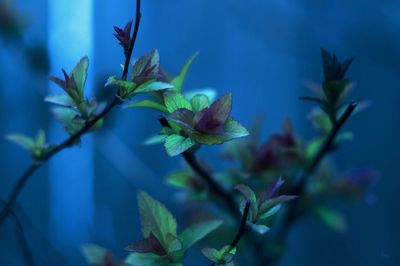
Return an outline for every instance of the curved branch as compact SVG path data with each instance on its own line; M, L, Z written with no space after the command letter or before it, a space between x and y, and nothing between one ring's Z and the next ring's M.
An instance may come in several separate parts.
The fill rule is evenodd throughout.
M228 208L231 213L234 217L238 217L240 220L240 214L236 206L234 197L227 191L218 184L208 172L201 167L196 158L191 152L187 151L182 153L182 156L195 173L200 176L207 185L210 190L213 194L221 199ZM165 117L161 116L158 120L161 126L170 128L171 127L168 121Z
M117 105L121 104L121 100L116 96L111 103L99 114L93 119L87 122L84 127L74 134L55 147L44 156L42 157L40 161L34 163L28 167L18 180L11 193L4 208L2 210L0 214L0 224L1 226L10 214L10 212L14 206L17 198L31 176L44 164L54 156L63 150L72 146L79 140L81 136L90 131L90 130L98 121L107 116L110 111ZM122 76L121 77L122 80L126 80L130 62L139 29L140 22L141 18L141 13L140 9L141 5L141 0L136 0L136 15L135 24L130 46L128 52L128 54L125 59L125 63Z
M299 178L299 181L289 194L293 195L303 195L309 178L313 173L326 155L331 152L334 144L335 139L343 126L351 116L357 106L357 102L354 101L348 105L346 109L337 122L334 123L332 128L320 149L313 159L309 165L303 172ZM276 233L274 241L281 244L285 241L287 233L289 228L296 220L302 213L302 208L299 201L293 201L288 207L287 213L283 217ZM276 259L276 257L271 257L267 256L264 265L271 265Z

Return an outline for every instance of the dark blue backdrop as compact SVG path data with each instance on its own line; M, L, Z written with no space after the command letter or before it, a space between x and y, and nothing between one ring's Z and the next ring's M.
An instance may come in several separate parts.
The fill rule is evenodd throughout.
M280 129L284 116L292 118L299 134L311 136L310 124L305 117L309 107L296 99L306 91L302 84L305 79L321 81L319 50L321 46L334 51L341 57L356 56L349 75L357 84L354 95L373 100L373 107L350 121L349 126L355 133L355 141L345 145L335 157L339 162L338 170L353 166L373 166L381 171L382 179L373 190L377 200L373 205L344 203L340 206L349 220L348 232L340 234L331 231L312 219L304 220L291 232L288 251L281 265L351 265L355 266L400 265L400 243L399 180L398 176L400 123L398 102L400 98L400 21L399 16L400 2L392 0L378 1L314 0L292 1L230 0L148 0L143 3L143 20L135 52L135 57L153 48L159 49L163 66L173 73L177 72L184 61L195 51L201 51L188 77L186 88L215 87L220 95L231 90L234 96L234 117L248 126L255 115L263 115L265 119L264 136ZM137 188L143 188L164 202L179 216L182 207L170 197L171 189L162 183L162 178L171 170L182 166L182 161L167 156L161 147L141 147L139 142L158 130L157 113L145 110L117 110L112 113L105 129L95 135L93 141L83 138L83 144L93 160L77 159L82 151L78 148L69 151L62 161L70 160L78 165L76 170L61 161L59 172L67 171L72 175L65 198L87 192L91 195L66 206L67 210L56 204L54 190L57 186L57 175L46 167L37 172L23 192L18 202L29 219L24 218L24 225L38 265L84 265L77 246L84 241L96 242L112 249L120 256L124 254L121 248L139 236L136 194ZM17 10L22 10L29 23L24 39L26 43L39 41L50 48L53 74L63 67L70 69L81 53L91 54L91 73L94 93L103 97L107 94L102 87L107 76L118 73L122 59L120 49L112 36L112 25L122 25L134 15L134 1L113 1L97 0L87 7L93 25L88 29L92 43L85 48L63 39L63 34L54 34L55 22L74 21L73 17L65 16L76 1L17 1ZM0 40L0 136L14 131L33 135L41 127L51 132L52 142L57 142L63 137L57 131L43 98L50 88L45 74L33 74L26 66L17 46ZM18 176L30 162L29 155L4 140L0 140L1 160L0 198L5 198ZM21 265L20 244L11 222L0 229L0 265ZM218 149L204 148L200 153L214 157ZM70 232L60 232L64 222L69 224ZM63 59L71 49L77 58ZM77 23L73 27L78 33L82 26ZM56 16L51 11L57 8L62 11ZM60 216L69 214L77 217Z

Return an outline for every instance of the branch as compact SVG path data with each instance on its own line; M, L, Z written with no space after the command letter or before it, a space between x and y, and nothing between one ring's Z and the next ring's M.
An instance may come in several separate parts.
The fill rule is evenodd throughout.
M24 257L26 261L27 265L31 266L35 266L36 265L34 261L33 255L27 240L24 230L23 226L20 220L16 214L12 209L10 212L10 215L13 219L18 229L23 252L24 253ZM6 204L5 202L1 202L1 204Z
M308 180L308 178L315 170L327 153L328 154L332 149L334 140L342 127L350 117L353 112L357 106L357 102L353 102L349 104L344 112L336 123L334 123L333 127L323 144L309 166L308 166L299 179L299 182L292 191L293 195L300 195L303 191Z
M237 233L230 245L232 250L234 248L235 248L238 244L246 231L247 220L249 212L250 205L250 201L247 201L245 206L241 222Z
M249 212L250 206L250 201L246 201L245 207L243 213L239 227L237 232L234 238L229 246L230 246L230 249L226 252L229 252L236 248L246 231L247 227L247 220ZM209 266L214 266L217 264L213 263Z
M332 149L336 137L343 126L351 116L357 106L357 102L353 102L348 105L346 109L339 119L333 125L333 127L316 155L312 161L309 165L303 172L299 178L298 184L294 187L290 193L292 195L296 195L300 196L303 195L309 178L313 173L322 160ZM288 210L283 217L280 225L276 234L275 242L282 244L286 237L287 232L288 234L288 229L301 214L301 207L299 201L294 201L288 206ZM267 256L264 265L271 265L276 258Z
M196 173L203 179L208 186L212 193L220 198L228 208L234 217L240 217L240 214L237 209L235 204L235 200L233 196L219 185L208 172L201 167L196 158L191 152L187 151L182 153L182 156L188 164L193 170ZM170 128L171 127L167 119L162 116L158 120L161 126Z
M5 206L2 210L0 214L0 225L2 225L6 219L10 214L10 212L14 206L17 198L31 176L43 165L54 156L63 150L70 147L94 126L98 121L107 116L110 111L117 105L121 104L121 100L116 96L111 103L98 115L93 119L87 122L84 127L74 134L55 147L50 151L42 157L40 161L34 163L26 169L26 171L21 175L13 189L9 197ZM121 77L122 80L126 80L129 68L130 60L132 55L136 40L139 28L141 17L141 13L140 8L141 4L141 0L136 0L136 17L135 24L130 46L128 52L128 54L125 59L125 63L122 76Z

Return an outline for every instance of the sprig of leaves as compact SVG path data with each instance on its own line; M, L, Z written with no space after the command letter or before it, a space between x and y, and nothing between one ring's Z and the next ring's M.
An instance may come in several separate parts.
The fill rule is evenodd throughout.
M135 265L180 265L181 261L188 249L220 226L222 222L218 220L199 223L193 225L186 229L180 234L177 233L177 223L174 217L163 204L153 198L141 190L138 195L138 201L143 239L135 242L125 249L132 252L128 257L126 262Z
M140 94L151 94L156 92L171 89L175 87L171 84L166 82L166 79L160 67L160 61L159 54L157 50L153 50L138 59L134 64L132 73L132 77L130 81L122 80L114 76L110 77L105 85L106 87L111 86L115 86L119 88L118 96L122 101L126 101L132 99L135 95ZM149 100L138 102L134 107L138 107L137 104L141 105L147 103L151 105ZM152 105L154 107L156 103L153 102ZM132 104L127 106L133 107Z
M16 133L14 134L8 134L5 138L17 144L23 148L31 152L32 158L35 160L39 160L45 155L53 148L52 145L48 144L47 145L45 132L42 130L40 130L34 139L28 136L21 134Z
M71 73L67 74L65 70L62 70L64 76L63 80L57 77L51 76L50 79L52 81L65 91L64 92L66 93L50 95L45 98L44 100L57 106L52 108L52 110L56 118L62 122L66 130L70 135L74 135L85 126L88 122L92 120L101 112L104 107L104 104L99 104L95 99L89 100L84 97L84 91L88 73L89 60L87 57L83 57L73 69ZM91 129L92 131L101 127L103 120L99 120Z
M350 58L342 62L339 61L335 54L331 54L321 47L321 53L323 64L324 80L321 89L317 86L313 86L312 89L317 96L307 96L301 97L301 99L317 103L321 108L329 117L332 123L336 123L339 111L345 102L345 99L352 87L350 80L346 78L346 74L354 58Z
M271 229L263 223L266 218L270 217L275 214L280 210L282 204L293 199L297 198L297 196L291 195L277 195L278 191L284 183L283 179L280 177L276 179L257 197L255 193L251 188L246 185L242 184L236 186L235 188L243 195L244 199L241 203L241 210L243 213L246 202L250 202L250 211L248 217L248 226L258 233L263 234L267 233Z

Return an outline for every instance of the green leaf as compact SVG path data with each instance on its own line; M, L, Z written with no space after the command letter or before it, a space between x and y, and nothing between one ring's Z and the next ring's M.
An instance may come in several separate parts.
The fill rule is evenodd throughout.
M249 135L249 133L245 127L244 127L234 120L230 118L225 125L224 130L224 134L225 141L232 139L243 137Z
M188 183L189 181L192 177L194 175L192 171L188 170L180 170L182 171L177 171L170 173L166 179L167 184L174 186L178 188L186 188L188 187Z
M205 237L210 233L215 230L222 224L222 220L214 220L216 221L211 221L199 223L196 224L191 226L182 232L182 233L179 237L182 242L183 246L183 249L186 250L199 241Z
M195 58L197 57L198 53L198 52L196 53L190 57L190 58L182 68L180 72L171 82L172 85L174 85L175 89L179 92L183 91L182 90L183 84L186 77L188 71Z
M249 218L250 220L257 216L258 212L258 209L257 198L254 192L251 188L246 185L242 184L238 184L240 185L236 185L235 188L237 190L243 195L246 200L250 202L250 209ZM244 208L244 204L241 204L241 211L243 214Z
M138 87L134 91L135 94L143 93L147 93L157 91L170 89L175 87L174 86L168 83L159 81L150 81L144 83Z
M164 94L164 102L166 107L169 113L170 112L171 113L181 108L192 110L192 107L190 102L180 93L172 91L169 91Z
M147 139L143 142L143 145L153 145L163 143L167 137L167 135L162 135L158 134L160 135L154 135Z
M264 234L268 232L270 229L270 228L264 225L251 223L252 222L247 222L248 226L256 232L260 234Z
M133 82L129 81L122 80L115 76L111 76L113 77L109 77L105 85L105 87L112 86L117 86L119 89L119 95L124 99L128 99L132 97L135 90L137 88L137 84Z
M315 210L318 216L326 225L332 229L336 230L334 231L342 232L346 230L347 226L346 220L342 214L332 209L325 206L318 206Z
M340 133L335 139L335 142L348 141L353 140L354 138L354 134L351 132L342 132L344 133Z
M83 244L81 248L81 252L82 252L87 262L91 265L104 265L104 262L105 258L110 252L106 249L100 246L92 244Z
M136 83L129 81L122 80L115 76L110 76L112 77L109 77L105 85L105 87L112 86L116 86L124 88L128 90L128 91L132 91L136 89Z
M204 248L200 251L202 251L203 255L209 259L210 260L216 263L219 261L220 257L220 255L219 250L212 248Z
M167 252L170 254L174 252L181 251L183 247L182 241L176 236L169 234L167 235L168 247Z
M199 112L204 109L210 106L210 102L207 96L203 94L198 94L191 98L191 104L193 112Z
M14 133L16 134L10 134L6 135L6 139L13 142L17 144L23 148L27 150L32 151L35 147L35 141L31 138L22 134Z
M249 187L248 186L243 184L238 184L240 185L236 185L235 188L237 190L243 195L246 200L250 201L250 203L255 205L257 203L257 199L255 194L253 190Z
M168 239L168 235L177 236L177 224L175 219L172 214L168 211L164 205L158 201L154 199L146 193L142 191L139 191L138 196L138 201L141 224L142 233L145 238L149 237L150 233L152 232L160 242L165 249L168 250L169 244Z
M157 255L152 253L130 253L132 254L128 255L124 262L133 266L142 266L159 265L155 263L161 258Z
M277 213L280 209L281 208L281 204L277 204L279 205L274 206L267 211L260 215L259 220L262 220L267 218Z
M301 96L300 99L301 100L313 102L318 104L322 106L326 106L327 104L326 100L315 97L309 96Z
M76 105L76 104L72 98L67 94L54 94L47 96L44 100L47 102L52 103L58 105L69 107L77 106Z
M197 142L203 144L212 145L216 144L220 144L231 140L249 135L249 133L246 128L245 128L238 123L234 120L230 118L229 118L224 127L224 133L221 135L211 134L196 132L189 133L189 136Z
M38 134L36 136L35 142L35 146L38 148L43 148L46 144L46 136L44 131L43 130L39 130Z
M332 129L333 125L329 116L319 108L313 108L308 117L313 123L313 124L317 129L322 131L324 133L328 133Z
M164 145L168 154L171 156L175 156L180 154L187 150L196 144L191 138L186 138L182 136L176 134L172 134L167 137Z
M209 100L209 102L214 102L216 99L217 93L215 89L213 88L204 88L200 89L192 90L191 91L184 93L184 95L187 99L191 99L195 96L200 94L201 95L206 95Z
M83 93L85 85L87 78L89 62L89 60L87 56L84 56L74 68L72 72L72 75L74 79L77 86L77 89L79 93L81 99L83 99Z
M311 141L310 142L306 147L306 157L310 159L314 158L318 152L324 141L324 138L316 138Z
M84 121L80 119L76 119L77 117L77 112L69 108L63 107L55 107L51 109L52 112L59 121L65 126L65 130L70 134L73 134L80 130L84 125Z
M154 109L165 113L168 113L168 111L165 106L159 103L149 100L142 100L140 101L131 103L126 105L125 108L131 108L142 107Z

